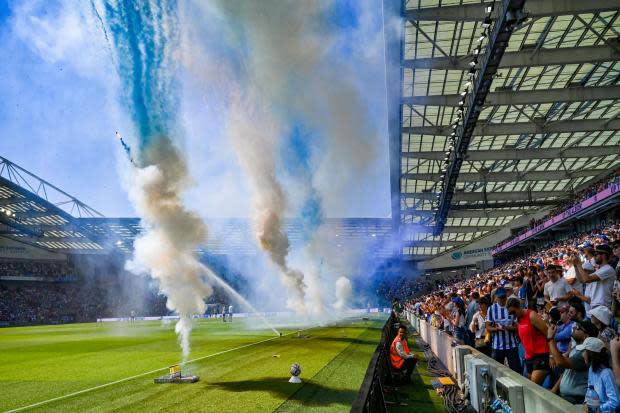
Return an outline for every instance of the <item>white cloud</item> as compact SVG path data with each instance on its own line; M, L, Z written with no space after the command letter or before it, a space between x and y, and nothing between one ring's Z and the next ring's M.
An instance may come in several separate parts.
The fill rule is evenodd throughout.
M17 3L11 21L14 33L24 44L35 52L48 63L54 64L59 62L72 65L78 74L85 77L104 77L114 72L114 66L110 64L112 58L100 25L97 21L87 1L67 0L63 1L55 8L49 1L36 0L28 0Z

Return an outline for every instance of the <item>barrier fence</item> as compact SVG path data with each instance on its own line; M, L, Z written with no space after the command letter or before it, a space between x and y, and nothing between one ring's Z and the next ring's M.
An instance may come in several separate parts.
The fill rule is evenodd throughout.
M389 352L392 341L396 335L397 324L398 320L393 312L383 327L380 341L375 351L372 356L357 397L352 405L350 413L383 412L387 412L387 401L385 397L386 390L394 387L394 383L390 368ZM394 391L391 392L396 395Z
M576 413L581 411L581 406L573 405L546 389L532 382L527 378L469 346L455 345L453 337L410 312L405 311L404 315L425 342L430 346L432 351L447 368L463 390L469 394L469 399L473 409L478 412L484 412L488 410L492 402L499 400L503 397L503 401L509 404L513 413L528 413L533 412L556 413Z

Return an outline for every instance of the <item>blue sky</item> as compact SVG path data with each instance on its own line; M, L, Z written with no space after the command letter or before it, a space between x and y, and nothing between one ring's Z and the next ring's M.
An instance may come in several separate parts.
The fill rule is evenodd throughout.
M0 154L56 185L108 216L135 216L122 184L123 152L114 134L118 130L131 141L132 130L130 119L119 99L116 69L100 29L85 2L25 0L12 2L0 1L0 80ZM353 82L364 91L369 121L376 130L376 151L365 175L342 195L343 202L327 204L326 216L360 216L383 217L389 215L389 175L384 105L383 65L380 34L381 1L339 2L331 9L325 23L338 33L338 42L331 52L330 62L337 66L341 61L357 68ZM220 109L210 93L218 87L193 76L191 70L183 70L180 81L183 85L179 108L183 132L183 149L187 154L195 185L188 195L188 203L207 217L249 216L248 187L220 125ZM243 64L243 56L233 56L227 61ZM210 39L207 43L218 44L220 39Z

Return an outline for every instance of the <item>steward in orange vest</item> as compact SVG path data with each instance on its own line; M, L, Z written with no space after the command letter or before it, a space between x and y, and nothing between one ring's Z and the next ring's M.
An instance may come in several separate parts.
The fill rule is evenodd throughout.
M417 363L417 357L410 353L406 336L406 326L401 326L398 331L397 335L390 346L390 363L393 369L403 373L405 383L411 381L411 375Z

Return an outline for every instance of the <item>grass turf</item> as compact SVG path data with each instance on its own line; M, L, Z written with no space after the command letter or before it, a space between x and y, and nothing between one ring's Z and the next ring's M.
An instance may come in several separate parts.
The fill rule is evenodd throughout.
M383 320L351 321L335 326L310 329L304 332L305 338L295 338L296 334L274 339L272 331L247 329L243 322L223 323L219 320L201 320L193 332L191 360L231 349L235 350L193 362L184 369L200 376L199 383L178 385L154 385L153 379L167 372L163 370L30 409L34 412L52 412L215 411L220 412L259 411L348 411L361 383L371 355L379 340ZM159 322L139 322L132 324L81 324L0 329L0 364L3 372L0 376L0 411L7 411L165 367L179 361L179 351L172 325L163 325ZM287 384L289 367L294 361L302 365L302 385Z

